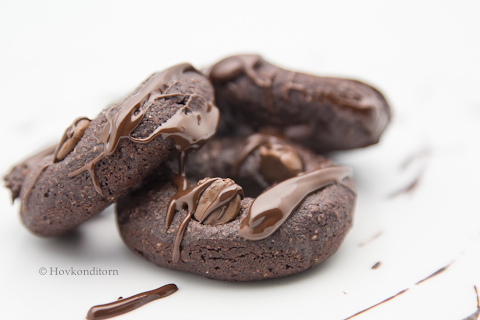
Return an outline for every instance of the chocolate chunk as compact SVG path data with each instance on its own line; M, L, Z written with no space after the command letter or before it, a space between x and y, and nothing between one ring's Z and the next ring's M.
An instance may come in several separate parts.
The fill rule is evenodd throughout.
M287 144L277 143L268 143L259 147L259 151L261 160L260 165L260 172L267 181L272 182L280 182L289 178L291 178L302 172L303 166L302 162L298 155L292 147Z
M239 213L241 200L243 197L243 190L240 186L236 185L234 181L230 179L219 179L211 184L202 194L199 201L198 206L194 214L194 218L204 224L209 225L217 225L226 223L236 218ZM231 191L235 193L228 203L221 207L209 213L209 209L222 199L226 195L227 195L225 191ZM241 194L236 193L237 190L242 190ZM204 178L200 183L205 180Z

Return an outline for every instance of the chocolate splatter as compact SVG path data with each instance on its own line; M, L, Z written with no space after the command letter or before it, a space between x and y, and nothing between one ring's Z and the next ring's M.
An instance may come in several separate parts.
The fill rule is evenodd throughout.
M448 265L438 270L429 276L417 282L416 285L417 285L437 275L444 272L444 271L454 263L454 261Z
M377 233L369 239L359 244L359 247L361 247L371 242L379 237L383 234L383 231L380 231Z
M403 194L412 193L417 187L426 170L426 161L412 181L405 186L389 194L387 198L391 199ZM431 156L431 149L426 147L420 151L410 156L405 159L402 163L400 167L402 171L406 170L411 164L419 159Z
M431 148L427 147L424 147L422 150L416 153L411 155L404 160L400 166L401 170L405 170L406 169L415 161L422 158L429 157L432 153Z
M343 320L347 320L352 318L373 308L388 301L389 301L405 292L411 288L404 289L406 290L401 291L395 295L380 302L368 308L356 313L353 315ZM417 282L416 285L417 285L439 274L443 272L450 266L455 262L453 260L453 262L446 266L438 270L434 273L427 277ZM373 266L372 268L373 270L376 266L380 264L381 263L379 262ZM470 319L465 319L468 320L472 320Z
M168 284L157 289L145 292L126 298L121 297L116 301L106 304L93 306L88 312L86 316L86 320L99 320L114 317L129 312L155 300L166 297L176 292L178 289L175 284Z
M468 317L462 320L475 320L479 319L480 313L480 299L477 288L475 285L474 288L476 293L477 301L477 310L473 314Z
M353 315L349 317L344 319L345 320L351 319L352 318L369 310L375 307L393 299L398 296L404 293L408 290L408 288L402 291L401 291L395 295L388 298L368 308L356 313Z
M396 191L392 192L388 197L390 199L394 198L400 195L405 194L411 193L415 190L419 183L423 175L424 171L424 169L423 168L420 173L418 173L416 177L410 183Z
M372 269L377 269L381 264L381 262L377 262L376 264L372 266Z

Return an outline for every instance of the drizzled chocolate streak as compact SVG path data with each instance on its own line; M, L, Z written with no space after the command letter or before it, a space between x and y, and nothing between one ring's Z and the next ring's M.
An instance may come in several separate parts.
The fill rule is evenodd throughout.
M30 193L41 174L47 167L64 159L64 155L62 159L58 158L59 153L63 148L67 140L73 137L76 125L82 120L90 120L85 117L79 117L74 120L71 126L66 129L59 142L56 146L53 153L53 157L51 162L45 165L38 171L29 187L26 191L23 198L25 200L27 199ZM50 155L52 147L37 155L44 154L44 156ZM37 160L37 162L41 160L41 158Z
M152 75L139 90L122 104L118 113L110 118L110 114L116 106L113 106L107 110L105 115L108 120L99 137L99 143L103 143L103 149L98 156L80 168L70 173L68 177L72 177L85 171L89 172L96 190L99 194L103 195L102 190L94 171L96 164L104 158L113 154L122 138L127 138L136 143L148 143L160 134L165 139L170 137L174 139L175 146L181 155L180 161L182 167L186 154L199 148L215 134L218 123L219 112L212 102L208 102L198 111L190 110L189 105L193 98L198 98L196 94L167 93L171 86L167 88L167 82L185 72L196 70L189 64L181 64ZM187 100L187 104L171 118L160 126L147 138L135 138L130 135L143 119L146 113L156 100L183 95Z
M262 60L261 56L257 55L237 55L235 56L228 57L218 62L210 68L207 72L207 76L213 80L220 81L228 81L241 74L245 74L258 86L263 88L267 88L271 86L271 78L266 80L261 79L257 73L254 68Z
M283 141L282 139L276 136L262 133L258 133L252 135L247 139L245 147L243 148L241 152L238 156L234 165L232 168L231 173L232 178L236 177L241 166L247 157L256 149L262 145L269 143L282 143Z
M286 81L281 89L281 97L288 102L290 90L295 90L301 92L305 95L305 101L308 102L325 99L340 107L352 109L358 112L372 113L372 119L364 118L358 118L373 136L379 135L383 130L388 122L388 118L382 111L383 107L376 97L371 94L364 94L364 92L357 92L347 84L350 80L334 79L338 81L336 92L323 87L321 91L309 90L301 83L294 83L297 72L289 71ZM274 112L274 100L272 94L272 86L273 80L279 71L284 71L277 67L273 67L265 79L260 78L258 72L254 69L261 63L266 63L260 55L236 55L224 59L218 62L205 71L207 75L212 81L223 82L232 80L236 77L244 74L256 85L266 90L267 107L270 112Z
M257 197L251 205L246 217L242 222L238 234L242 237L248 240L259 240L264 239L272 234L280 227L302 202L311 193L326 186L336 183L342 184L341 181L352 174L352 169L344 167L330 167L317 170L288 179L267 190ZM346 187L355 192L355 191L344 185Z
M452 261L450 264L438 270L429 276L417 282L416 285L418 285L423 282L443 272L454 263Z
M120 297L118 300L107 304L99 305L90 308L86 316L86 320L99 320L114 317L129 312L155 300L166 297L176 292L178 289L175 284L168 284L157 289L135 295L131 297L125 298Z
M214 81L227 81L231 80L237 76L243 74L247 75L248 78L258 86L266 90L266 98L267 106L270 112L273 112L274 108L273 103L273 99L271 89L273 79L276 75L275 70L264 79L260 78L258 74L255 70L255 66L263 59L258 55L238 55L234 56L228 57L218 62L206 71L208 77Z
M167 207L167 212L165 224L167 231L170 226L176 209L177 210L181 211L184 206L188 206L188 212L184 219L181 223L177 232L175 239L172 256L172 260L176 263L180 260L180 247L182 239L188 224L197 210L200 198L203 193L210 185L219 180L223 180L220 178L210 178L198 183L190 189L188 189L188 183L186 179L183 175L176 175L174 178L174 183L178 189L177 192L170 200ZM243 189L239 186L235 184L222 190L201 215L200 223L207 219L210 215L218 209L222 207L222 213L226 210L230 202L239 194L243 199Z
M338 106L351 109L362 112L372 112L373 116L371 121L367 118L358 118L358 121L362 121L362 123L372 135L379 135L386 125L388 120L381 111L382 108L377 99L371 95L362 95L345 86L344 91L340 94L336 93L331 90L325 89L320 92L309 90L302 84L298 83L294 83L294 79L297 72L290 71L287 81L282 89L284 99L289 101L289 94L290 90L299 91L305 95L305 100L309 102L315 99L325 99ZM338 88L342 89L342 84L340 83Z
M409 290L408 288L399 292L395 295L384 300L376 304L353 315L343 320L347 320L350 319L367 311L370 310L375 307L389 301L402 294Z

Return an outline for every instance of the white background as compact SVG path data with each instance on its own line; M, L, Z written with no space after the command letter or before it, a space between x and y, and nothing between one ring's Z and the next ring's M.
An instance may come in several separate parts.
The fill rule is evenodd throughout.
M30 234L20 223L18 201L11 207L10 194L4 187L0 191L0 319L82 319L91 305L108 302L174 282L181 288L173 296L151 303L119 319L344 319L407 288L412 288L402 295L353 319L461 319L476 311L475 285L480 286L479 138L480 130L480 7L479 1L327 1L217 1L0 1L0 92L1 124L0 173L4 174L18 161L58 140L64 129L78 116L94 117L106 105L122 97L152 73L178 63L189 61L200 69L227 55L239 53L260 53L268 60L286 68L322 75L356 78L374 85L385 94L394 112L394 119L379 145L367 149L336 154L337 161L354 167L358 188L358 199L354 226L337 254L321 265L301 274L282 279L252 283L226 283L156 267L133 254L123 245L117 231L112 207L80 227L72 235L56 239L41 239ZM117 269L119 276L55 276L38 274L40 267ZM423 172L417 188L410 193L390 199L388 195L406 185ZM445 272L419 285L415 283L455 260ZM400 166L408 157L417 154L422 155L403 171ZM359 245L381 232L380 236L365 245ZM370 269L378 260L382 264L375 270Z

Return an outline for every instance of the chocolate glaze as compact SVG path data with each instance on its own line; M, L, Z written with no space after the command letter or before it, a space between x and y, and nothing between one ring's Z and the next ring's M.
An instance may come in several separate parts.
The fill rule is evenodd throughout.
M68 139L72 138L75 128L78 122L82 120L91 120L85 117L79 117L74 120L71 126L66 129L63 134L59 142L55 147L53 154L52 161L41 168L36 175L33 180L29 187L26 191L23 199L27 199L36 182L40 176L43 171L49 166L60 161L58 154ZM45 155L41 158L34 159L38 162L46 156L52 154L51 151L52 147L42 152L37 155L43 154Z
M382 132L389 120L388 116L382 111L383 107L381 103L372 95L366 96L359 92L355 91L345 83L343 90L340 95L326 90L319 92L307 90L303 84L293 82L297 72L290 71L286 81L281 91L283 99L289 101L289 90L295 90L301 92L305 95L305 100L309 102L315 99L319 100L326 99L337 105L345 108L352 109L358 112L372 113L372 119L359 119L374 137ZM266 90L267 107L271 113L274 109L271 87L277 72L274 67L265 80L259 77L258 73L254 68L262 62L265 62L260 55L249 55L239 55L228 57L218 62L204 72L212 81L225 82L231 80L240 75L244 74L258 86Z
M261 87L266 88L271 86L271 79L264 80L260 78L254 68L262 59L260 55L239 55L228 57L218 62L207 70L207 76L211 79L217 81L228 81L234 78L239 75L244 74L248 76L255 84Z
M195 70L190 64L181 64L152 75L139 90L122 104L118 113L110 118L110 114L116 106L113 106L107 110L105 115L108 120L100 135L99 142L103 144L103 149L98 156L80 168L70 173L68 177L72 177L85 171L89 172L97 192L103 196L102 190L94 171L96 164L104 158L113 154L122 138L127 138L136 143L148 143L160 134L165 139L170 137L174 139L175 147L180 153L180 161L183 165L186 154L200 147L214 135L219 121L219 112L211 100L201 109L197 111L190 110L189 103L195 98L200 98L194 94L168 93L167 83L185 72ZM143 119L146 113L156 100L176 96L182 96L188 99L184 107L177 112L174 116L161 125L147 138L135 138L130 135Z
M329 185L336 183L342 184L341 181L352 174L352 169L345 167L331 167L317 170L291 178L280 183L267 190L255 199L251 205L247 215L241 224L238 235L248 240L259 240L264 239L276 231L288 218L308 195L317 190ZM346 187L355 192L355 191L344 185Z
M106 304L94 306L89 310L86 316L86 320L97 320L110 318L129 312L155 300L166 297L176 292L178 289L175 284L168 284L157 289L138 294L131 297L125 298L121 297L116 301Z
M271 74L267 75L267 79L262 79L255 70L255 66L262 60L262 56L247 54L245 55L239 55L228 57L218 62L206 71L206 75L213 81L229 81L239 75L244 74L253 82L258 86L266 90L266 95L267 105L270 112L273 112L274 107L273 104L273 99L271 91L271 87L273 79L276 75L274 69Z
M373 116L371 120L367 118L360 118L358 119L369 131L373 135L379 135L383 130L387 124L388 118L385 114L381 112L382 106L374 96L366 96L352 90L352 88L346 87L344 89L343 94L336 94L332 91L324 90L322 92L310 91L303 85L298 83L294 83L294 77L298 73L291 71L285 84L282 91L284 100L289 100L289 91L293 90L301 92L305 95L305 100L309 102L315 99L319 100L324 99L330 101L336 105L346 108L352 109L358 112L371 112Z
M167 231L170 226L173 219L173 216L176 210L181 211L186 205L189 211L180 225L175 238L172 256L172 260L176 263L180 260L180 248L184 233L198 206L199 201L202 194L210 185L216 181L221 180L221 178L208 178L203 180L190 189L188 189L188 182L183 175L175 175L173 182L178 188L177 192L170 200L168 204L165 224ZM239 195L243 198L243 189L239 186L235 184L221 191L207 208L203 211L201 222L208 218L208 216L220 208L225 211L232 199Z

